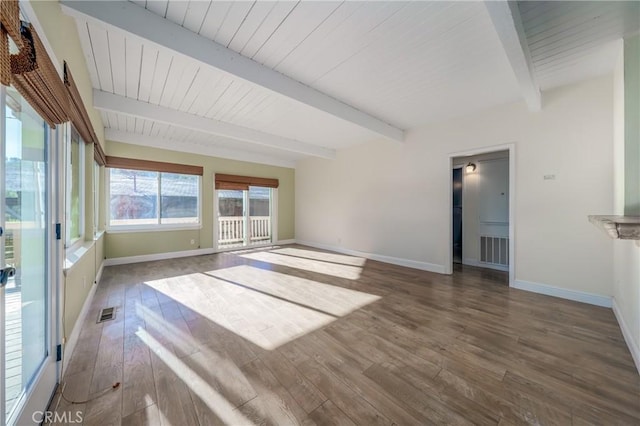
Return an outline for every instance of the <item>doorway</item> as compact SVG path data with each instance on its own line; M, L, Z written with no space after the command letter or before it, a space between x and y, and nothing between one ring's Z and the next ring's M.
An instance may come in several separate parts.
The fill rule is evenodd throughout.
M513 285L515 275L514 242L514 222L513 207L515 188L515 148L513 144L496 147L449 154L450 168L450 199L448 215L450 222L449 260L446 265L446 273L453 273L453 263L509 272L509 286Z
M452 176L453 181L452 184L453 189L452 198L452 219L453 225L452 230L453 250L452 254L453 258L453 263L462 264L463 243L462 232L463 221L462 210L462 200L463 170L463 166L454 166Z
M272 188L256 186L248 186L248 189L216 189L216 212L217 248L221 250L252 246L267 245L273 243L275 223L274 218L276 189Z

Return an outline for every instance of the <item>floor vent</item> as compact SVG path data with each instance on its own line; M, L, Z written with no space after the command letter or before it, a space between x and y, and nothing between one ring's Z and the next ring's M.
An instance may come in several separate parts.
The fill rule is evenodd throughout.
M489 264L505 266L509 266L508 251L508 238L491 236L481 236L480 241L480 262Z
M115 317L115 307L109 307L101 310L99 314L97 323L105 322L106 321L113 320Z

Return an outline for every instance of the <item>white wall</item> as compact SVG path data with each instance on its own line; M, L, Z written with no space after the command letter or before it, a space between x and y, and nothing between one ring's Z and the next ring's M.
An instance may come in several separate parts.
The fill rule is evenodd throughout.
M606 214L611 211L613 179L613 121L612 76L607 76L544 93L544 106L541 112L530 113L522 103L497 107L469 117L431 125L409 132L404 144L380 141L354 147L339 152L335 160L310 159L299 162L296 171L296 240L420 262L420 266L444 272L449 240L448 216L450 212L448 186L451 172L449 153L509 143L516 143L515 227L516 243L516 279L611 297L612 243L587 221L588 214ZM543 180L544 174L556 174L556 180Z

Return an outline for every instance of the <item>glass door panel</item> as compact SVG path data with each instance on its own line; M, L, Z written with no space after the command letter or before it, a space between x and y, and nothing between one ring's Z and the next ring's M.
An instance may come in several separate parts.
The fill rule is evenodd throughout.
M272 243L271 220L271 188L249 186L248 192L249 204L249 236L248 245L254 245Z
M240 190L217 190L218 204L218 248L226 248L241 247L245 245L246 227L245 211L246 201L246 191Z
M223 189L217 190L218 214L217 218L218 242L219 249L268 244L272 242L272 188L250 186L247 190L231 190Z
M49 295L47 288L47 184L47 144L48 128L42 119L13 88L6 88L5 94L3 149L3 169L1 178L4 183L2 217L0 223L5 231L1 240L4 265L0 266L15 268L15 275L9 279L4 289L2 326L4 331L3 348L4 357L3 374L4 411L5 421L9 422L21 408L20 403L27 402L23 396L29 388L48 355L47 344Z

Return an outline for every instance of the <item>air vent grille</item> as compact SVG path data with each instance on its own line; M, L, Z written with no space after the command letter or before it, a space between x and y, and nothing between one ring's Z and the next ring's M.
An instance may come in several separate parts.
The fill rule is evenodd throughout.
M113 320L115 317L115 311L116 313L115 307L109 307L101 310L99 314L97 323L105 322L106 321Z
M494 265L507 266L509 265L508 252L508 238L504 237L486 236L481 236L480 241L480 262Z

